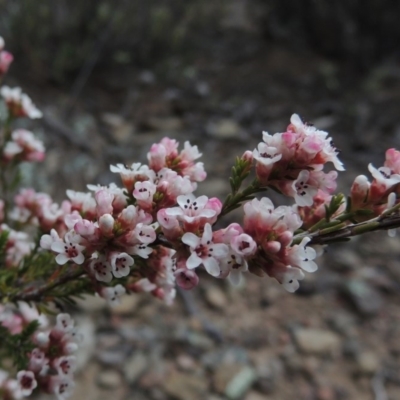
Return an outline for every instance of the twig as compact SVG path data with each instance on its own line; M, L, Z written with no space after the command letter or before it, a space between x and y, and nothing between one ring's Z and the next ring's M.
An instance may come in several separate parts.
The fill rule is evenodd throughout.
M79 267L78 270L70 271L56 279L52 282L41 286L39 288L33 289L29 288L26 292L23 291L10 296L9 299L11 302L24 301L28 302L32 301L37 302L41 302L48 292L57 287L66 283L74 280L78 278L86 272Z
M295 239L297 241L303 237L307 236L311 238L310 244L328 244L335 241L352 237L369 232L381 230L388 230L400 227L400 214L395 214L381 218L381 216L368 221L350 225L343 227L342 223L326 229L321 229L313 233L306 232L296 235Z

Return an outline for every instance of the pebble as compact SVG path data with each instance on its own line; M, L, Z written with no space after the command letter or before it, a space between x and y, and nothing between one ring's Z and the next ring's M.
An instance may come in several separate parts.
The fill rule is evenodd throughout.
M144 373L148 366L148 358L144 354L139 352L135 354L126 361L123 368L124 375L127 381L131 384L133 383Z
M357 358L357 371L359 374L366 375L373 375L378 370L380 365L380 361L378 357L372 352L368 351L365 351L360 354Z
M257 378L257 375L254 369L249 366L245 366L235 375L232 378L228 383L225 391L225 395L232 400L240 399L249 389L253 384Z
M111 369L109 370L105 370L100 372L97 377L97 381L98 385L107 389L113 389L121 385L122 381L121 376L116 370Z
M381 310L383 303L382 297L379 292L366 282L360 280L352 279L342 284L342 290L343 294L347 297L356 310L361 314L365 316L372 316L377 314Z
M208 385L206 377L200 376L191 375L175 371L168 376L164 382L163 386L167 394L179 400L203 400L207 398L208 392Z
M298 347L303 353L308 354L323 354L335 352L339 350L341 344L341 340L339 336L335 333L331 331L327 330L307 328L301 328L294 331L294 336L296 343Z
M205 290L205 297L208 303L214 308L222 310L226 308L228 303L225 293L221 288L215 285L209 285Z
M236 139L240 137L241 133L241 128L237 122L231 119L221 119L221 120L208 124L207 130L210 135L215 137L219 139Z

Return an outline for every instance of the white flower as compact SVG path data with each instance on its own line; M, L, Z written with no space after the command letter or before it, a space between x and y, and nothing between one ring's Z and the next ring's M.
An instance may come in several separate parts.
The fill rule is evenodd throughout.
M75 356L63 356L61 357L56 359L54 363L54 367L55 367L59 375L64 376L68 376L72 375L75 370L77 365Z
M71 332L74 328L74 321L70 316L70 315L66 313L61 313L63 314L58 314L56 320L56 329L57 329L66 333L67 333Z
M28 371L22 370L24 371L19 371L17 374L17 379L22 396L26 397L30 396L32 392L37 386L37 381L36 381L34 373L32 371Z
M304 274L300 268L293 267L289 266L285 267L287 268L284 274L283 275L281 282L282 286L289 292L292 293L296 291L299 287L299 282L297 281L304 279Z
M313 197L318 193L318 188L311 186L308 182L310 174L308 170L302 170L299 174L298 178L292 183L292 188L294 192L294 197L297 205L302 206L300 207L307 206L311 206L313 203Z
M221 271L218 260L228 255L228 246L222 243L214 244L212 241L212 230L211 225L207 223L204 228L203 236L200 238L194 234L189 232L185 233L182 237L182 242L189 246L191 250L191 254L186 263L187 269L193 269L203 264L209 274L215 276L219 276Z
M117 278L119 278L127 276L130 272L130 268L134 263L134 259L126 253L124 252L119 253L115 252L111 254L110 259L113 275Z
M91 260L89 265L95 276L97 280L109 283L112 279L112 268L110 263L106 260L105 256L101 255L98 256L98 257Z
M210 218L216 216L216 211L212 209L205 208L208 202L208 196L201 196L197 198L192 194L186 195L181 195L177 197L177 201L180 207L168 208L165 213L170 216L175 216L180 217L185 221L189 223L193 223L197 219L204 217L205 218Z
M264 165L270 165L275 163L281 159L282 157L282 153L281 155L276 147L269 146L265 143L261 142L260 144L259 142L258 148L253 151L254 160L255 159Z
M58 400L65 400L71 396L74 388L75 387L75 383L73 381L72 377L68 376L63 376L58 375L51 377L50 384L50 389L52 393L56 395Z
M116 305L120 303L120 297L126 293L126 289L120 284L117 285L113 287L106 287L102 289L101 294L102 297L105 298L109 305L112 306Z
M299 245L295 245L289 249L288 257L290 262L293 266L299 267L303 270L310 273L315 272L318 268L317 264L313 261L317 256L315 249L311 247L306 247L307 243L311 241L310 237L304 237Z
M371 163L367 166L372 175L376 180L379 183L384 185L386 189L387 189L399 183L400 183L400 175L398 174L392 174L392 171L387 167L381 167L377 170Z
M56 257L56 261L59 265L63 265L70 260L74 262L79 265L84 262L85 258L82 251L86 248L78 243L83 239L78 235L73 232L74 231L70 231L65 234L64 241L59 240L54 241L51 245L51 250L59 253Z

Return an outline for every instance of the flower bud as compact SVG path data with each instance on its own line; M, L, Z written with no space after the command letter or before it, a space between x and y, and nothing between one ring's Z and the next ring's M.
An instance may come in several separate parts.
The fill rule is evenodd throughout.
M113 231L114 223L114 218L109 214L105 214L100 217L98 221L99 223L99 228L102 234L106 236L111 236Z
M351 190L351 194L352 210L356 210L362 207L366 204L369 191L370 187L370 183L365 175L358 175L355 179L352 185Z

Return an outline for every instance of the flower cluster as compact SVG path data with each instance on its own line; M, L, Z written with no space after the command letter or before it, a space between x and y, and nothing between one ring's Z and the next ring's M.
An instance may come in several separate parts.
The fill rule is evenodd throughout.
M272 186L286 195L294 198L298 206L311 206L313 202L313 197L318 194L318 190L331 195L336 189L337 171L331 171L327 173L323 172L324 165L330 161L338 171L343 171L344 167L338 158L338 151L333 145L332 139L328 137L328 133L317 129L310 124L303 123L298 114L293 114L290 123L285 132L270 135L266 132L263 133L263 140L253 152L253 156L256 161L256 175L264 186Z
M377 216L387 209L394 205L397 195L400 194L399 190L400 176L400 152L392 148L387 150L384 165L377 169L370 163L368 168L373 178L371 183L365 175L360 175L355 178L351 190L351 208L354 212L361 209L371 211L372 215Z
M0 393L5 400L15 400L30 396L37 387L47 393L54 394L58 400L64 400L70 396L74 387L73 373L76 368L76 358L73 354L78 348L78 344L81 340L81 336L74 327L74 322L68 314L58 314L56 326L48 330L48 319L40 314L33 308L24 303L20 302L17 309L2 307L0 315L0 325L6 328L13 334L19 334L28 323L35 320L39 321L39 327L32 335L32 341L35 347L27 354L28 358L26 369L18 371L15 379L10 378L8 372L0 370Z
M24 343L21 368L13 376L0 369L0 397L11 400L29 396L37 389L53 394L60 400L68 399L74 387L73 373L76 368L75 352L81 339L70 316L63 313L58 315L56 326L48 330L48 320L21 300L38 304L39 310L46 311L45 303L73 302L76 295L97 294L113 306L125 293L148 292L168 305L172 303L178 287L187 291L198 285L201 268L217 279L228 279L234 284L239 284L244 273L273 277L289 292L295 292L306 273L317 271L316 257L321 253L321 244L329 243L330 233L341 234L331 240L379 229L388 229L400 226L399 204L400 186L400 152L394 149L387 150L384 165L377 169L371 165L372 183L363 175L356 177L347 201L342 194L335 194L338 171L344 170L337 151L327 133L303 121L294 113L285 131L273 135L263 132L263 140L253 151L247 150L235 163L230 181L232 190L223 203L219 198L195 194L198 184L207 178L198 148L185 141L181 150L177 141L166 138L152 145L147 155L148 165L137 163L112 165L109 170L120 175L122 188L113 182L107 186L88 185L86 193L67 189L65 201L58 205L49 195L24 188L14 195L18 180L17 169L20 163L42 161L45 154L44 145L29 131L13 128L17 118L39 118L43 115L21 89L2 86L0 96L8 113L0 128L0 265L0 302L17 304L18 308L0 305L0 330L11 342ZM275 206L263 193L269 187L295 200L292 206ZM3 50L4 42L0 37L0 79L8 69L12 56ZM243 221L224 225L223 216L243 205ZM246 186L246 179L253 171L256 178ZM324 171L327 163L332 163L336 170Z
M0 39L0 80L5 75L9 68L13 60L13 58L12 54L7 51L4 50L5 42L4 44L4 40L1 36Z

